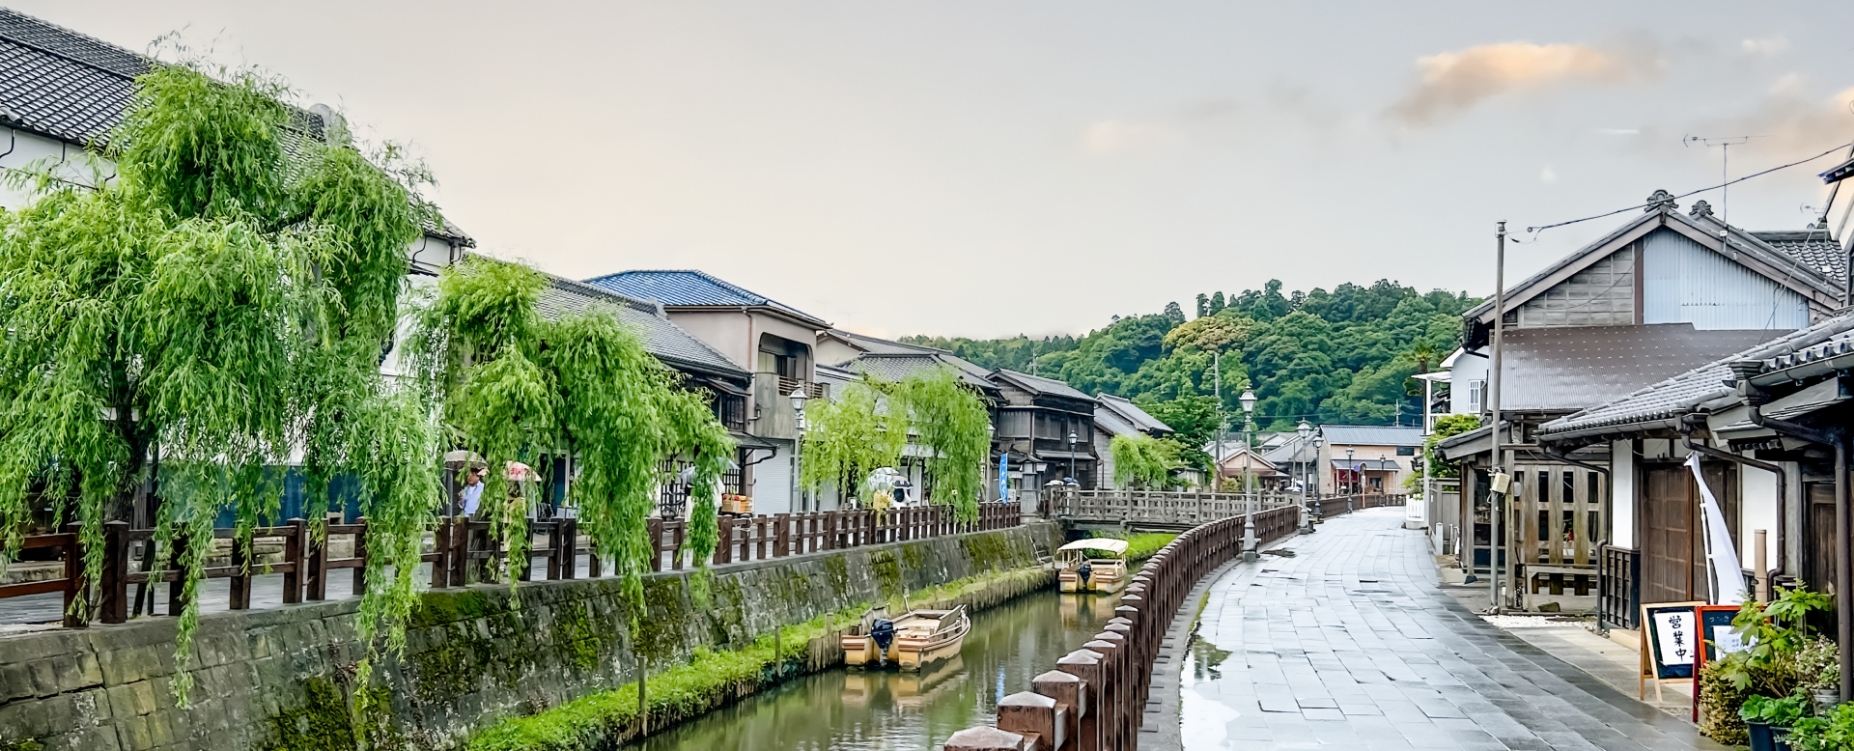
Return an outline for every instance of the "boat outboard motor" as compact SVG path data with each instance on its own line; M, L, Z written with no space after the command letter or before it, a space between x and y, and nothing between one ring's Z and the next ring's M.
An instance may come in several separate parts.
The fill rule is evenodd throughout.
M871 626L869 636L878 648L878 664L885 664L886 653L895 636L895 629L893 621L886 619L876 619Z
M1083 585L1087 585L1091 577L1092 571L1091 561L1085 560L1078 566L1076 571L1079 583Z

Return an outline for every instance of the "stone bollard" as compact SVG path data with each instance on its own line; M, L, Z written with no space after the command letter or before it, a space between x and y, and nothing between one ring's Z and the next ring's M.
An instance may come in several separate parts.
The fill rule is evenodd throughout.
M1104 694L1103 721L1106 725L1104 739L1107 749L1123 749L1132 740L1128 733L1130 711L1134 703L1131 652L1123 634L1104 631L1095 636L1093 641L1085 643L1084 647L1101 653L1108 668Z
M1036 693L1055 699L1060 714L1057 732L1060 738L1053 746L1054 751L1075 751L1079 746L1079 718L1087 709L1087 689L1082 679L1073 674L1059 670L1052 670L1034 677L1031 684Z
M1101 751L1103 742L1101 717L1103 712L1104 658L1100 653L1085 648L1071 652L1058 660L1057 669L1078 679L1081 684L1077 716L1076 751Z
M1066 722L1065 711L1055 698L1025 690L1008 696L998 703L997 729L1021 735L1027 739L1026 748L1038 751L1057 751L1068 740L1062 731Z
M1031 744L1030 740L1021 735L987 726L979 726L958 731L948 738L943 747L944 751L1031 751L1037 747Z

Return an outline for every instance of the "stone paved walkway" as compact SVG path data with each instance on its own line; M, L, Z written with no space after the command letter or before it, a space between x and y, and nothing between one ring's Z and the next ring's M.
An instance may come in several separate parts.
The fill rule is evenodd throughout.
M1667 751L1726 748L1699 737L1694 727L1640 702L1482 620L1437 589L1433 562L1420 532L1401 530L1402 509L1361 512L1323 524L1317 533L1283 543L1299 555L1233 567L1210 586L1194 652L1181 672L1181 738L1185 749L1357 749L1367 751L1434 749L1545 751Z

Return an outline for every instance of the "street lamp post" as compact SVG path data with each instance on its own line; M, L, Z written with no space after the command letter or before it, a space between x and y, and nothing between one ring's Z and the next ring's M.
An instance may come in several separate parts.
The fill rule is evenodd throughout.
M1346 450L1347 460L1346 464L1348 481L1348 495L1357 495L1359 484L1359 474L1354 461L1354 448L1349 446Z
M1081 487L1076 475L1076 445L1078 438L1074 432L1070 431L1067 436L1068 445L1070 456L1070 471L1068 479L1075 484L1077 490Z
M1238 399L1244 412L1245 482L1245 528L1243 540L1243 559L1248 562L1256 561L1259 557L1254 517L1256 502L1253 493L1253 474L1250 461L1253 451L1253 413L1257 398L1252 390L1246 389Z
M808 506L803 497L799 479L801 472L802 440L806 427L805 409L807 397L801 384L788 395L795 415L795 432L793 456L793 497L800 502L801 511L809 511Z
M1308 492L1306 479L1310 478L1311 474L1302 467L1297 470L1303 479L1302 498L1299 529L1301 534L1312 534L1312 519L1308 502ZM1313 437L1313 428L1309 422L1303 419L1297 426L1296 431L1300 441L1300 447L1294 452L1296 457L1300 457ZM1317 461L1317 443L1315 447L1315 461Z

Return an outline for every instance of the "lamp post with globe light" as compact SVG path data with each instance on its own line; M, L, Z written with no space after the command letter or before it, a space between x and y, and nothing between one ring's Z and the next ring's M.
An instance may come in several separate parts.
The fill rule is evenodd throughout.
M1254 517L1256 502L1253 492L1253 474L1250 458L1253 452L1253 411L1258 400L1253 391L1246 388L1239 398L1239 402L1244 412L1245 480L1245 528L1243 540L1243 560L1252 562L1258 559L1258 541L1255 534L1255 521Z
M801 385L792 390L789 397L795 416L795 432L793 456L793 497L800 502L800 511L809 511L808 506L803 497L799 479L801 472L802 439L807 426L805 412L807 397Z
M1307 468L1301 469L1300 473L1302 481L1302 501L1300 509L1300 534L1312 534L1312 515L1310 509L1308 495L1308 485L1314 476L1310 463ZM1314 434L1314 429L1310 423L1304 419L1297 425L1296 432L1302 445L1294 454L1299 457L1310 443L1314 450L1313 464L1318 462L1319 440Z

